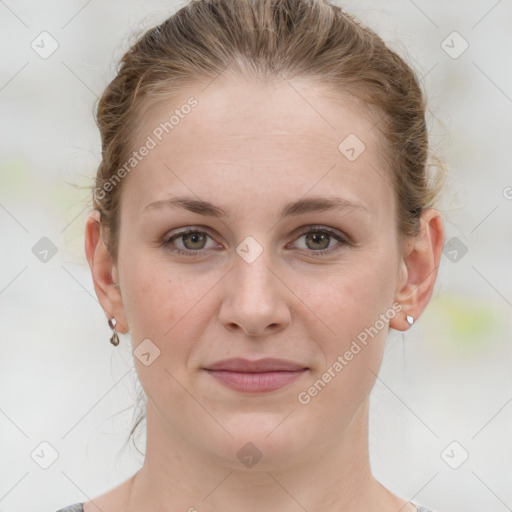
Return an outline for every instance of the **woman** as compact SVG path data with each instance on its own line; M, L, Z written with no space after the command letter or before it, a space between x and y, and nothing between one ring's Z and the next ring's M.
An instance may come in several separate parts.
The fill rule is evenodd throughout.
M130 479L103 495L59 511L102 512L196 511L248 511L432 512L394 494L372 476L368 450L369 396L378 374L389 328L405 332L427 307L435 284L444 235L442 218L433 206L440 183L430 177L428 138L425 122L425 101L413 70L372 32L341 9L321 0L201 0L190 2L161 25L149 31L123 56L121 68L102 96L96 117L102 138L102 160L97 173L92 210L86 222L85 248L97 295L113 332L111 343L119 344L118 333L130 334L136 370L146 397L147 436L144 464Z

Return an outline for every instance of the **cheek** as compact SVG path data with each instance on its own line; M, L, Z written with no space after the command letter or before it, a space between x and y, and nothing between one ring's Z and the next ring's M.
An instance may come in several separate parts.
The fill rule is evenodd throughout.
M330 332L323 326L315 327L317 335L312 338L318 340L318 347L323 357L323 363L299 391L297 398L298 407L303 408L309 417L318 415L326 425L329 435L334 435L351 420L359 407L369 396L380 368L384 351L388 325L379 315L386 313L389 307L385 300L388 289L386 283L389 279L382 273L354 272L348 277L340 277L329 285L329 294L319 293L314 309L335 334Z
M193 320L198 318L198 304L202 295L199 291L199 279L195 279L163 259L141 251L140 255L132 254L124 259L123 299L129 324L134 364L140 382L147 396L153 400L185 400L179 382L184 382L187 376L187 360L199 337L195 330L201 327ZM188 404L180 402L182 407Z
M327 277L308 280L306 297L305 302L329 328L324 331L330 334L336 346L341 340L350 340L365 328L373 325L380 315L385 313L392 305L395 282L391 271L392 265L391 259L375 255L362 255L349 265L325 273Z
M121 270L123 278L123 300L134 344L141 338L157 338L165 317L169 323L169 303L172 298L168 292L164 294L164 290L172 289L173 284L170 276L162 273L150 260L132 254L124 258Z
M380 368L384 350L389 320L394 317L395 311L392 307L393 302L394 282L392 254L365 253L354 260L353 264L330 273L328 281L324 279L310 280L308 284L309 291L305 302L322 322L312 320L316 333L313 337L317 342L322 353L324 366L319 372L331 372L324 377L329 383L330 393L337 395L336 400L347 398L347 405L358 395L362 398L368 393Z
M207 320L207 312L203 310L208 306L207 293L219 279L218 273L206 272L202 275L198 275L191 265L187 267L171 263L169 259L153 250L141 250L139 254L132 253L124 259L123 300L134 348L144 339L148 338L156 344L164 358L178 362L180 352L184 354L192 349L203 327L199 319ZM173 366L178 366L175 362Z

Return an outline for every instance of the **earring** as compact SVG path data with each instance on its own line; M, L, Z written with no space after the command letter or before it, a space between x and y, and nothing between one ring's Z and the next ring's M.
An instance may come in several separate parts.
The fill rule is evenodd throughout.
M108 319L108 323L110 327L113 331L112 337L110 338L110 342L116 347L119 343L119 339L118 334L116 330L116 322L115 318L112 317Z
M406 316L406 320L410 327L411 326L412 326L414 322L414 318L412 316L408 315Z

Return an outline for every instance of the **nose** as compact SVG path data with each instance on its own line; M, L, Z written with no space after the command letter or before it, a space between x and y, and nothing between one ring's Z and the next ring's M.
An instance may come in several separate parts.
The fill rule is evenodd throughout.
M219 314L219 320L226 329L233 332L239 331L248 336L262 337L282 331L291 322L291 308L288 302L292 295L284 284L275 265L271 266L272 261L266 256L268 253L265 249L256 260L249 263L235 253L234 260L234 266L225 279L224 297Z

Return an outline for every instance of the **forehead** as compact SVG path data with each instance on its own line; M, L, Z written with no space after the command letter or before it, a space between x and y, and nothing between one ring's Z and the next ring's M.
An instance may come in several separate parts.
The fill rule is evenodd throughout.
M305 81L287 81L283 79L272 84L260 84L234 80L219 80L207 85L196 85L150 111L140 121L136 148L148 142L152 147L127 180L133 182L129 200L132 208L139 211L149 202L169 193L191 192L205 199L214 199L220 195L225 202L234 197L232 188L235 183L238 190L237 197L245 190L261 200L276 194L284 199L287 194L294 198L302 196L312 189L316 192L344 191L346 196L359 197L366 202L389 202L390 190L380 149L381 140L372 120L359 102L348 96L336 95L325 87Z

